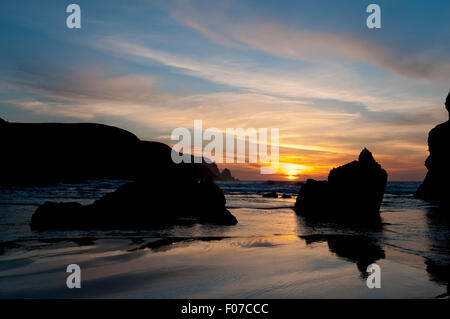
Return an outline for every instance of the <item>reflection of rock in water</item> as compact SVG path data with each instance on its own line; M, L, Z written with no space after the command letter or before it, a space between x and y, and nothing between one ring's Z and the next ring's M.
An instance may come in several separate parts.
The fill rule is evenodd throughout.
M438 296L436 296L440 298L443 297L449 297L450 295L450 264L446 263L439 263L430 259L427 259L425 263L426 265L426 269L429 275L430 279L431 280L447 287L447 292L442 294Z
M427 237L429 241L431 257L428 257L425 262L427 271L429 275L430 280L445 286L447 291L438 297L450 297L450 218L447 211L437 208L430 208L427 214L427 218L428 232Z
M135 248L128 250L131 251L136 251L145 249L149 249L154 252L161 252L168 251L176 247L173 245L177 243L181 243L188 244L197 241L207 242L212 241L219 241L224 239L231 238L224 236L201 236L199 237L173 237L161 238L147 242Z
M297 223L301 234L311 234L311 230L315 234L317 229L321 229L323 234L324 231L333 230L333 231L338 229L348 231L353 233L355 232L360 233L362 232L366 234L369 233L378 233L382 232L386 224L381 219L377 222L371 223L364 223L356 221L328 220L315 216L297 216Z
M327 242L328 244L329 250L337 256L349 261L356 263L357 267L360 272L362 278L367 278L368 274L366 271L368 266L378 260L385 258L384 250L378 245L375 239L366 236L358 235L320 234L314 235L300 236L300 238L304 239L308 245L317 242Z

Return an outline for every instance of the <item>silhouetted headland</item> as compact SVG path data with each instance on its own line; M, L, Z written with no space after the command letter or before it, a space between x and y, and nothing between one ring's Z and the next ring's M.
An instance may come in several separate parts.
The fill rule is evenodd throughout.
M194 164L175 164L171 158L171 148L167 145L157 142L142 141L130 132L114 127L97 124L71 124L51 123L39 124L9 123L2 120L0 126L2 141L2 173L0 185L43 184L61 182L82 181L92 179L124 179L133 180L91 204L84 206L76 202L64 203L47 202L38 207L31 220L31 228L40 230L55 229L132 229L149 228L182 223L212 223L228 225L235 225L238 221L225 207L225 198L221 189L213 183L213 179L221 179L221 174L216 165L204 163Z
M60 182L68 183L99 179L114 179L133 180L145 174L151 174L156 170L164 169L164 164L170 157L171 150L167 145L157 142L141 141L133 134L127 131L116 127L99 124L87 123L14 123L0 119L1 150L2 154L0 161L2 169L0 180L0 185L35 185L52 184ZM203 163L191 165L190 169L195 170L199 177L205 179L208 175L214 180L231 180L232 176L230 172L221 173L215 163L208 164L204 160Z
M220 174L221 180L226 181L237 181L239 180L232 176L231 171L227 168L224 168Z
M375 160L369 150L363 149L357 160L331 170L328 177L328 181L318 181L310 179L301 187L294 208L298 215L316 218L354 222L372 222L381 220L379 212L387 181L387 173Z
M426 160L425 165L427 167L428 171L424 181L420 186L415 194L416 197L433 202L446 210L450 209L450 133L450 120L434 127L430 132L428 138L428 145L430 154ZM445 105L450 114L450 92L446 100Z

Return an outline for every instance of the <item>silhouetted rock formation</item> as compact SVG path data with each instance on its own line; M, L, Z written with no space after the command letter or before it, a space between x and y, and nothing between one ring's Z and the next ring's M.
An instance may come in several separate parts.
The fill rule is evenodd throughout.
M84 123L69 124L65 123L11 123L0 119L0 146L1 150L0 165L2 172L0 176L0 185L34 185L51 184L61 182L80 182L96 179L118 179L133 180L144 174L150 174L162 163L171 159L171 148L163 143L142 141L133 134L125 130L110 126L98 124ZM215 180L222 180L221 174L215 163L208 164L204 161L200 164L192 164L191 168L197 172L199 178L211 177Z
M237 179L232 176L231 171L227 168L226 168L221 172L221 176L220 174L222 180L225 181L237 181Z
M415 194L416 197L426 200L431 201L445 209L450 210L450 139L450 121L438 125L430 131L428 138L429 156L426 160L425 165L427 167L428 171L424 181L420 186ZM446 108L450 113L450 93L445 101Z
M202 178L210 177L216 181L238 181L232 175L230 170L226 168L221 172L218 167L216 163L210 161L211 160L204 157L202 158L197 156L191 155L191 163L195 168Z
M31 220L31 228L41 230L68 229L143 229L154 228L176 224L209 223L227 225L235 225L238 221L225 207L225 198L221 189L215 185L210 177L203 181L198 182L198 180L191 170L187 170L180 166L174 166L168 175L162 176L155 172L155 176L142 178L122 186L114 192L107 194L92 204L84 206L78 203L59 203L47 202L38 207Z
M132 179L136 174L137 165L132 163L138 158L140 143L139 139L133 134L121 129L109 126L97 124L27 123L10 123L3 120L0 124L0 130L2 155L0 160L2 172L0 180L0 184L11 184L15 185L26 184L43 184L47 183L81 181L88 179L106 178L115 179Z
M213 183L213 178L218 177L208 168L215 166L219 174L216 164L175 164L171 158L172 149L167 145L156 142L140 141L134 134L118 128L97 124L69 124L53 123L39 124L9 123L2 120L0 124L0 130L2 154L0 158L2 173L0 179L0 185L41 184L63 182L84 181L90 179L128 179L134 181L124 185L114 192L106 195L91 205L84 206L78 203L54 203L48 202L40 206L32 216L31 225L32 229L124 229L149 228L186 222L213 223L229 225L237 224L237 220L225 207L225 198L220 188Z
M262 195L262 197L267 198L278 198L278 194L275 192L268 192L270 193L266 193Z
M197 163L195 160L196 158L199 159L199 157L194 156L190 157L192 158L191 162L194 167L196 167L197 173L201 174L202 178L207 178L205 177L209 176L214 180L221 181L222 179L220 171L216 164L217 163L212 162L212 163L206 161L205 158L200 158L201 163Z
M318 181L311 179L307 180L306 184L301 187L296 201L294 210L300 215L337 220L341 220L361 222L370 222L379 220L379 212L387 181L387 173L374 159L371 152L365 149L360 153L358 161L354 161L347 164L331 170L328 177L328 181Z

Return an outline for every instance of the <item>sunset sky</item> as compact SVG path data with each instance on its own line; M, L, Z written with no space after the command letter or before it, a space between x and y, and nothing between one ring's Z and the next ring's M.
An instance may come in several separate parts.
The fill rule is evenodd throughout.
M193 128L194 120L203 120L203 128L280 128L280 171L274 175L260 175L258 165L225 165L240 179L288 179L325 178L330 169L356 158L363 147L367 147L388 172L390 180L421 180L425 173L424 161L427 155L427 133L433 127L449 118L443 105L450 88L450 7L449 1L221 1L81 1L34 1L16 0L3 4L0 13L0 117L9 121L44 122L96 122L118 126L133 132L142 139L174 144L169 137L175 127ZM382 29L371 30L366 27L366 6L373 2L380 5L382 12ZM74 31L66 27L66 6L71 3L79 4L82 11L82 28Z

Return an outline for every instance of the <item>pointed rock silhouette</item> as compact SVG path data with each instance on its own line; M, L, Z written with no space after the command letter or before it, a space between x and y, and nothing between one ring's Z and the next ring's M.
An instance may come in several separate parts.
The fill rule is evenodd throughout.
M331 170L328 177L328 181L318 181L310 179L301 188L294 209L299 215L337 220L358 221L365 221L370 222L379 220L379 212L387 181L387 173L375 160L371 152L364 147L357 160Z

